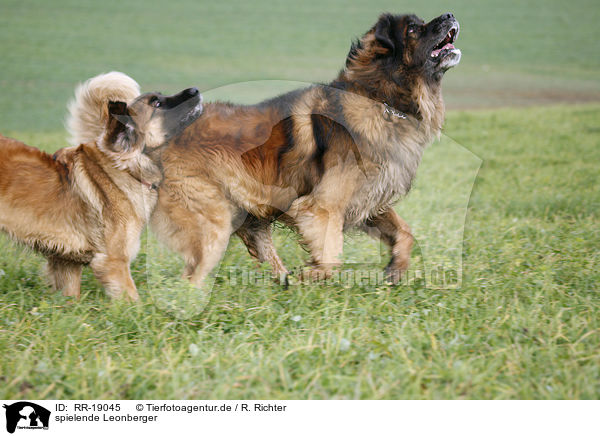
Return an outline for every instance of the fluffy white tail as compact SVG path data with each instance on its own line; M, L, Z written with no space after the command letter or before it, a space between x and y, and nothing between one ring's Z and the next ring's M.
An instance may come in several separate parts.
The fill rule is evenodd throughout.
M122 101L129 103L140 94L140 88L137 82L122 72L112 72L96 76L79 85L75 91L75 99L68 103L68 113L65 124L70 136L69 142L74 145L96 141L102 133L108 114L107 101Z

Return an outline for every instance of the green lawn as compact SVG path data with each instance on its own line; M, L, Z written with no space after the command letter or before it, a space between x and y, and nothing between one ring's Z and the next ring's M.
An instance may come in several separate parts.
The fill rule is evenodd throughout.
M449 290L427 288L420 279L399 287L358 285L292 286L287 290L271 284L239 286L227 278L227 267L257 271L243 246L234 238L223 262L221 272L205 312L182 318L166 308L159 295L149 289L145 254L133 266L144 303L138 306L110 303L88 271L85 276L82 302L71 304L58 295L49 293L38 275L43 260L2 241L0 289L0 365L0 397L9 398L413 398L598 398L600 394L600 299L598 292L600 253L600 195L597 188L597 165L600 155L597 121L600 116L600 105L449 113L446 133L484 160L469 203L464 239L464 276L461 288ZM444 154L443 142L429 148L417 182L417 192L430 175L462 163L458 160L434 158ZM276 230L278 250L290 267L298 267L306 256L286 230ZM358 235L347 238L347 255L355 260L372 249L372 243ZM31 143L49 144L59 135L22 134ZM417 247L413 257L415 270L423 260ZM427 189L422 190L421 199L426 202Z
M600 8L595 0L542 0L527 2L516 0L494 0L483 2L468 0L443 1L343 0L306 0L301 2L239 1L172 1L167 4L149 0L116 1L70 0L1 0L0 5L0 94L4 103L0 109L0 130L55 131L62 127L66 104L76 83L102 72L117 69L132 75L148 91L174 92L193 84L203 91L242 81L272 79L310 82L331 80L342 67L352 39L361 35L372 26L381 12L414 12L428 20L450 9L460 21L461 31L457 45L463 52L462 64L445 79L446 99L449 107L507 106L567 100L600 100L600 50L597 42L600 38Z
M397 208L414 229L417 239L409 281L398 286L341 283L280 287L269 282L244 284L231 279L231 268L261 274L237 238L233 238L208 301L185 292L169 292L180 266L150 239L132 268L143 302L136 306L109 301L89 271L84 274L82 301L75 303L49 291L40 275L44 259L0 239L0 398L291 398L589 398L600 398L600 198L598 170L600 143L599 8L594 1L482 2L455 0L451 9L461 22L462 63L445 77L445 95L449 108L444 137L427 150L412 193ZM447 11L448 2L311 0L290 4L265 2L156 2L1 0L0 13L0 132L52 152L65 144L62 121L76 82L116 68L130 74L147 90L174 91L197 84L207 97L250 102L303 82L330 80L342 66L352 38L366 32L381 11L413 11L428 19ZM345 261L349 270L378 269L386 263L379 244L354 233L346 238ZM307 257L292 232L276 229L276 246L289 268L299 268ZM417 275L442 264L458 272L459 285L435 287Z

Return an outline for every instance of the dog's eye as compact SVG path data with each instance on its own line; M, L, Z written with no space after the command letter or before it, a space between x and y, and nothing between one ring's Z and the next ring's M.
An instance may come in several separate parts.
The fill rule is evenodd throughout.
M417 29L415 25L409 25L408 28L408 34L416 33Z
M161 102L157 99L155 100L150 104L154 107L157 108L161 106Z

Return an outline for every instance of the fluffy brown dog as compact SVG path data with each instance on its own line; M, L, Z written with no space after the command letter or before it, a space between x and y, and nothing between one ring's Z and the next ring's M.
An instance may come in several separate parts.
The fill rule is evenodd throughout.
M444 72L459 62L461 53L452 44L458 34L458 21L449 13L426 23L414 15L395 16L384 13L370 30L352 46L343 69L337 78L327 86L315 86L289 93L253 106L243 106L220 103L206 104L204 115L164 150L162 158L165 179L159 193L159 201L150 224L164 242L183 255L186 263L185 275L198 286L222 256L232 232L237 231L253 255L262 261L270 261L276 275L286 272L272 245L269 226L272 220L280 219L297 229L311 253L313 269L310 276L325 277L340 263L344 229L357 227L378 236L391 247L392 258L386 270L393 282L407 269L413 240L409 227L392 208L393 204L409 190L425 146L440 134L444 117L441 83Z
M96 141L60 150L52 156L15 140L0 136L0 230L46 256L48 260L48 271L52 284L66 295L79 296L82 266L89 264L112 298L123 293L133 301L139 298L129 270L129 264L138 251L141 232L151 213L157 198L156 188L163 178L155 158L151 157L152 151L164 144L201 113L200 95L194 87L169 98L155 93L141 95L128 104L129 99L139 94L139 88L133 80L120 73L110 73L90 80L79 88L75 102L71 106L72 118L67 122L75 136L81 136L83 130ZM118 98L125 101L108 101Z

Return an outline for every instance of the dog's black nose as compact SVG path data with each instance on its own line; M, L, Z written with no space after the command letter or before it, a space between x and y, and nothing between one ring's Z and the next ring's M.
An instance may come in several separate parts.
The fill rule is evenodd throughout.
M197 88L193 87L186 90L188 95L193 96L195 96L199 94L199 90Z
M451 13L447 13L443 15L442 14L442 19L444 20L453 19L454 17L455 16Z

